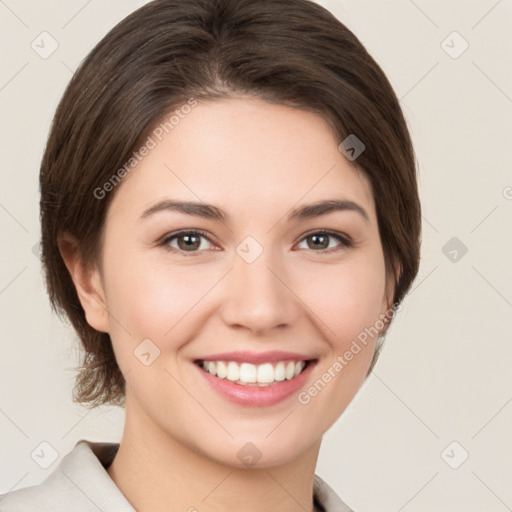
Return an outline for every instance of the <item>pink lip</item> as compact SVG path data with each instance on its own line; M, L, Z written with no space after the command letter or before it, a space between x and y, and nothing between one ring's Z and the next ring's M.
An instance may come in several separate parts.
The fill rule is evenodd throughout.
M317 360L309 362L302 372L296 377L263 387L247 385L236 384L226 379L221 379L211 374L198 365L194 365L203 377L213 389L225 398L237 404L247 406L258 407L274 405L286 399L303 387L317 362Z
M297 353L285 351L271 351L260 353L245 351L234 351L214 354L197 359L195 360L216 361L233 361L241 363L246 362L258 365L267 362L276 362L289 360L300 361L306 361L314 358L309 356L305 356Z

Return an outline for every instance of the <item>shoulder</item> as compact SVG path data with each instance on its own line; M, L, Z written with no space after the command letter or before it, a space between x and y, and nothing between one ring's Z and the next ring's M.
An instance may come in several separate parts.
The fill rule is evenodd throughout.
M0 512L70 512L78 512L94 510L115 510L121 512L130 512L134 511L115 484L110 478L105 468L112 460L119 445L115 443L105 443L80 440L75 445L73 449L61 460L59 464L49 476L39 484L11 491L0 495Z
M76 496L76 490L71 487L71 482L67 482L59 475L53 473L39 484L19 489L0 495L0 512L56 512L61 509L63 503L67 504L73 501ZM68 510L76 510L72 508Z
M331 487L319 476L315 473L314 480L314 499L325 512L354 512L348 505L344 503Z

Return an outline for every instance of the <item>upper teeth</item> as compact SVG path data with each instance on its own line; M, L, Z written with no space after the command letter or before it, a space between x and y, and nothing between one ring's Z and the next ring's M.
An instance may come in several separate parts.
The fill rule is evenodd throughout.
M306 365L306 361L300 361L278 362L274 367L272 363L267 363L259 365L255 365L250 363L239 363L232 361L202 361L202 365L203 369L214 375L222 379L226 378L231 381L241 384L248 384L252 383L267 384L277 381L289 380L300 374Z

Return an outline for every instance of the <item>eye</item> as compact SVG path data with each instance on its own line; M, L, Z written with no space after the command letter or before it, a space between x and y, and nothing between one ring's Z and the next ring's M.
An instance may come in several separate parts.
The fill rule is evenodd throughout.
M170 249L192 254L208 249L202 242L202 238L212 245L212 242L205 232L198 230L186 230L178 232L172 233L164 238L159 245L164 246ZM322 230L308 233L301 239L301 243L306 240L307 245L306 249L312 249L316 252L333 252L345 248L352 247L353 243L351 239L341 233ZM334 238L339 242L337 246L330 243ZM307 243L310 239L312 243ZM173 245L175 241L177 245Z
M211 243L211 242L204 232L198 230L190 231L184 231L172 233L164 238L161 243L162 246L166 246L179 251L193 253L205 249L200 239L204 239ZM177 241L177 248L172 242Z
M333 252L331 249L338 250L344 248L352 247L353 243L350 238L340 233L322 230L308 233L302 238L302 241L306 241L308 248L312 249L316 252ZM336 239L339 243L336 249L336 245L331 245L329 239ZM309 239L312 243L307 243Z

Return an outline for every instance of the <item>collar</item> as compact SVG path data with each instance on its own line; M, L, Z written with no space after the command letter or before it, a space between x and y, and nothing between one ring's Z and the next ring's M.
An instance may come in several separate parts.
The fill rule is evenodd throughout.
M58 503L59 507L70 512L81 512L90 509L93 503L99 510L107 510L111 512L136 512L109 475L106 469L112 462L119 447L119 443L107 442L98 442L82 439L77 442L74 447L47 478L37 485L16 490L0 496L0 507L2 511L9 512L22 509L27 512L50 509ZM316 506L325 512L352 512L327 483L315 474L313 485L313 497Z

